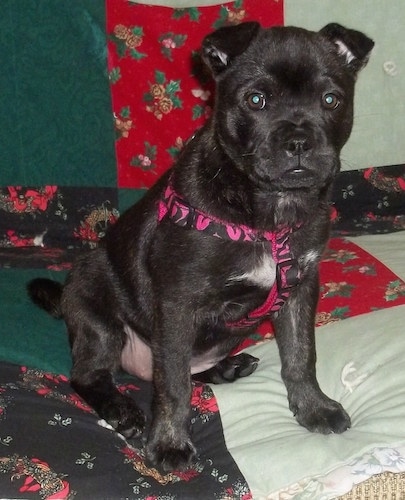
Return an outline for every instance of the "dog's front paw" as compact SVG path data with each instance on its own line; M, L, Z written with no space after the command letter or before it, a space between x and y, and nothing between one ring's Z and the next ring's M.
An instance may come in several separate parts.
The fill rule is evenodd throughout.
M146 446L146 457L154 466L161 467L164 471L185 470L192 465L193 461L196 456L196 451L190 440L186 440L188 441L175 443L166 442L160 443L149 442Z
M298 422L303 426L312 432L318 432L322 434L327 434L334 433L338 434L342 433L351 427L351 421L349 416L344 409L338 402L331 400L327 400L320 404L316 404L299 409L294 412Z

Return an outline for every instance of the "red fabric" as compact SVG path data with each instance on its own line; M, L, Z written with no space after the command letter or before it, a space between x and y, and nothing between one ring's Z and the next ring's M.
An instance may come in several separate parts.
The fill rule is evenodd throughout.
M192 73L192 54L199 50L204 36L220 26L237 23L247 20L256 20L267 26L283 24L283 0L241 0L216 6L180 9L136 4L127 0L106 0L108 47L108 61L116 135L116 148L118 171L118 187L149 188L165 170L172 165L182 145L205 121L211 110L213 86L210 80L203 86Z
M330 241L321 266L321 282L320 301L318 307L317 326L380 309L398 305L405 304L405 283L380 261L360 247L347 240L337 238Z
M320 275L321 287L316 319L316 325L320 326L376 310L390 307L405 304L405 282L396 275L380 261L357 245L347 240L339 238L332 238L329 243L320 267ZM259 329L258 333L250 337L239 346L238 351L262 340L273 336L273 328L270 322L265 322Z

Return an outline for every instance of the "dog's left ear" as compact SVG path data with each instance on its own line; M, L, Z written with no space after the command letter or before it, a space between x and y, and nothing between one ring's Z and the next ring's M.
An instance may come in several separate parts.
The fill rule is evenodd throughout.
M330 23L320 30L320 33L330 40L335 43L339 55L343 57L348 67L356 73L367 64L371 51L374 45L374 41L361 32L349 29L346 28L336 23Z
M255 37L260 29L260 24L256 22L245 22L238 25L223 27L205 37L202 43L202 57L211 70L214 76L216 76L229 66L234 58L244 52Z

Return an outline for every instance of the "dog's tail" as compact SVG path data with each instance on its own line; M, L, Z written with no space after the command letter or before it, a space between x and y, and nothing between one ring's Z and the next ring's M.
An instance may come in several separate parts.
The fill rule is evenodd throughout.
M61 301L63 286L61 283L45 278L35 278L27 284L27 290L31 299L35 304L43 309L55 318L60 319L62 318L61 305Z

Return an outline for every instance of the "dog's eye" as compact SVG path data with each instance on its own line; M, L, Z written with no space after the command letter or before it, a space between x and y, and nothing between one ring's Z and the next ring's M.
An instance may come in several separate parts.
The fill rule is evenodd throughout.
M323 97L322 102L324 107L331 110L335 109L339 106L340 102L339 98L334 94L332 93L325 93Z
M249 107L253 110L260 110L264 108L266 104L266 100L264 95L263 94L258 92L255 92L247 95L246 101Z

